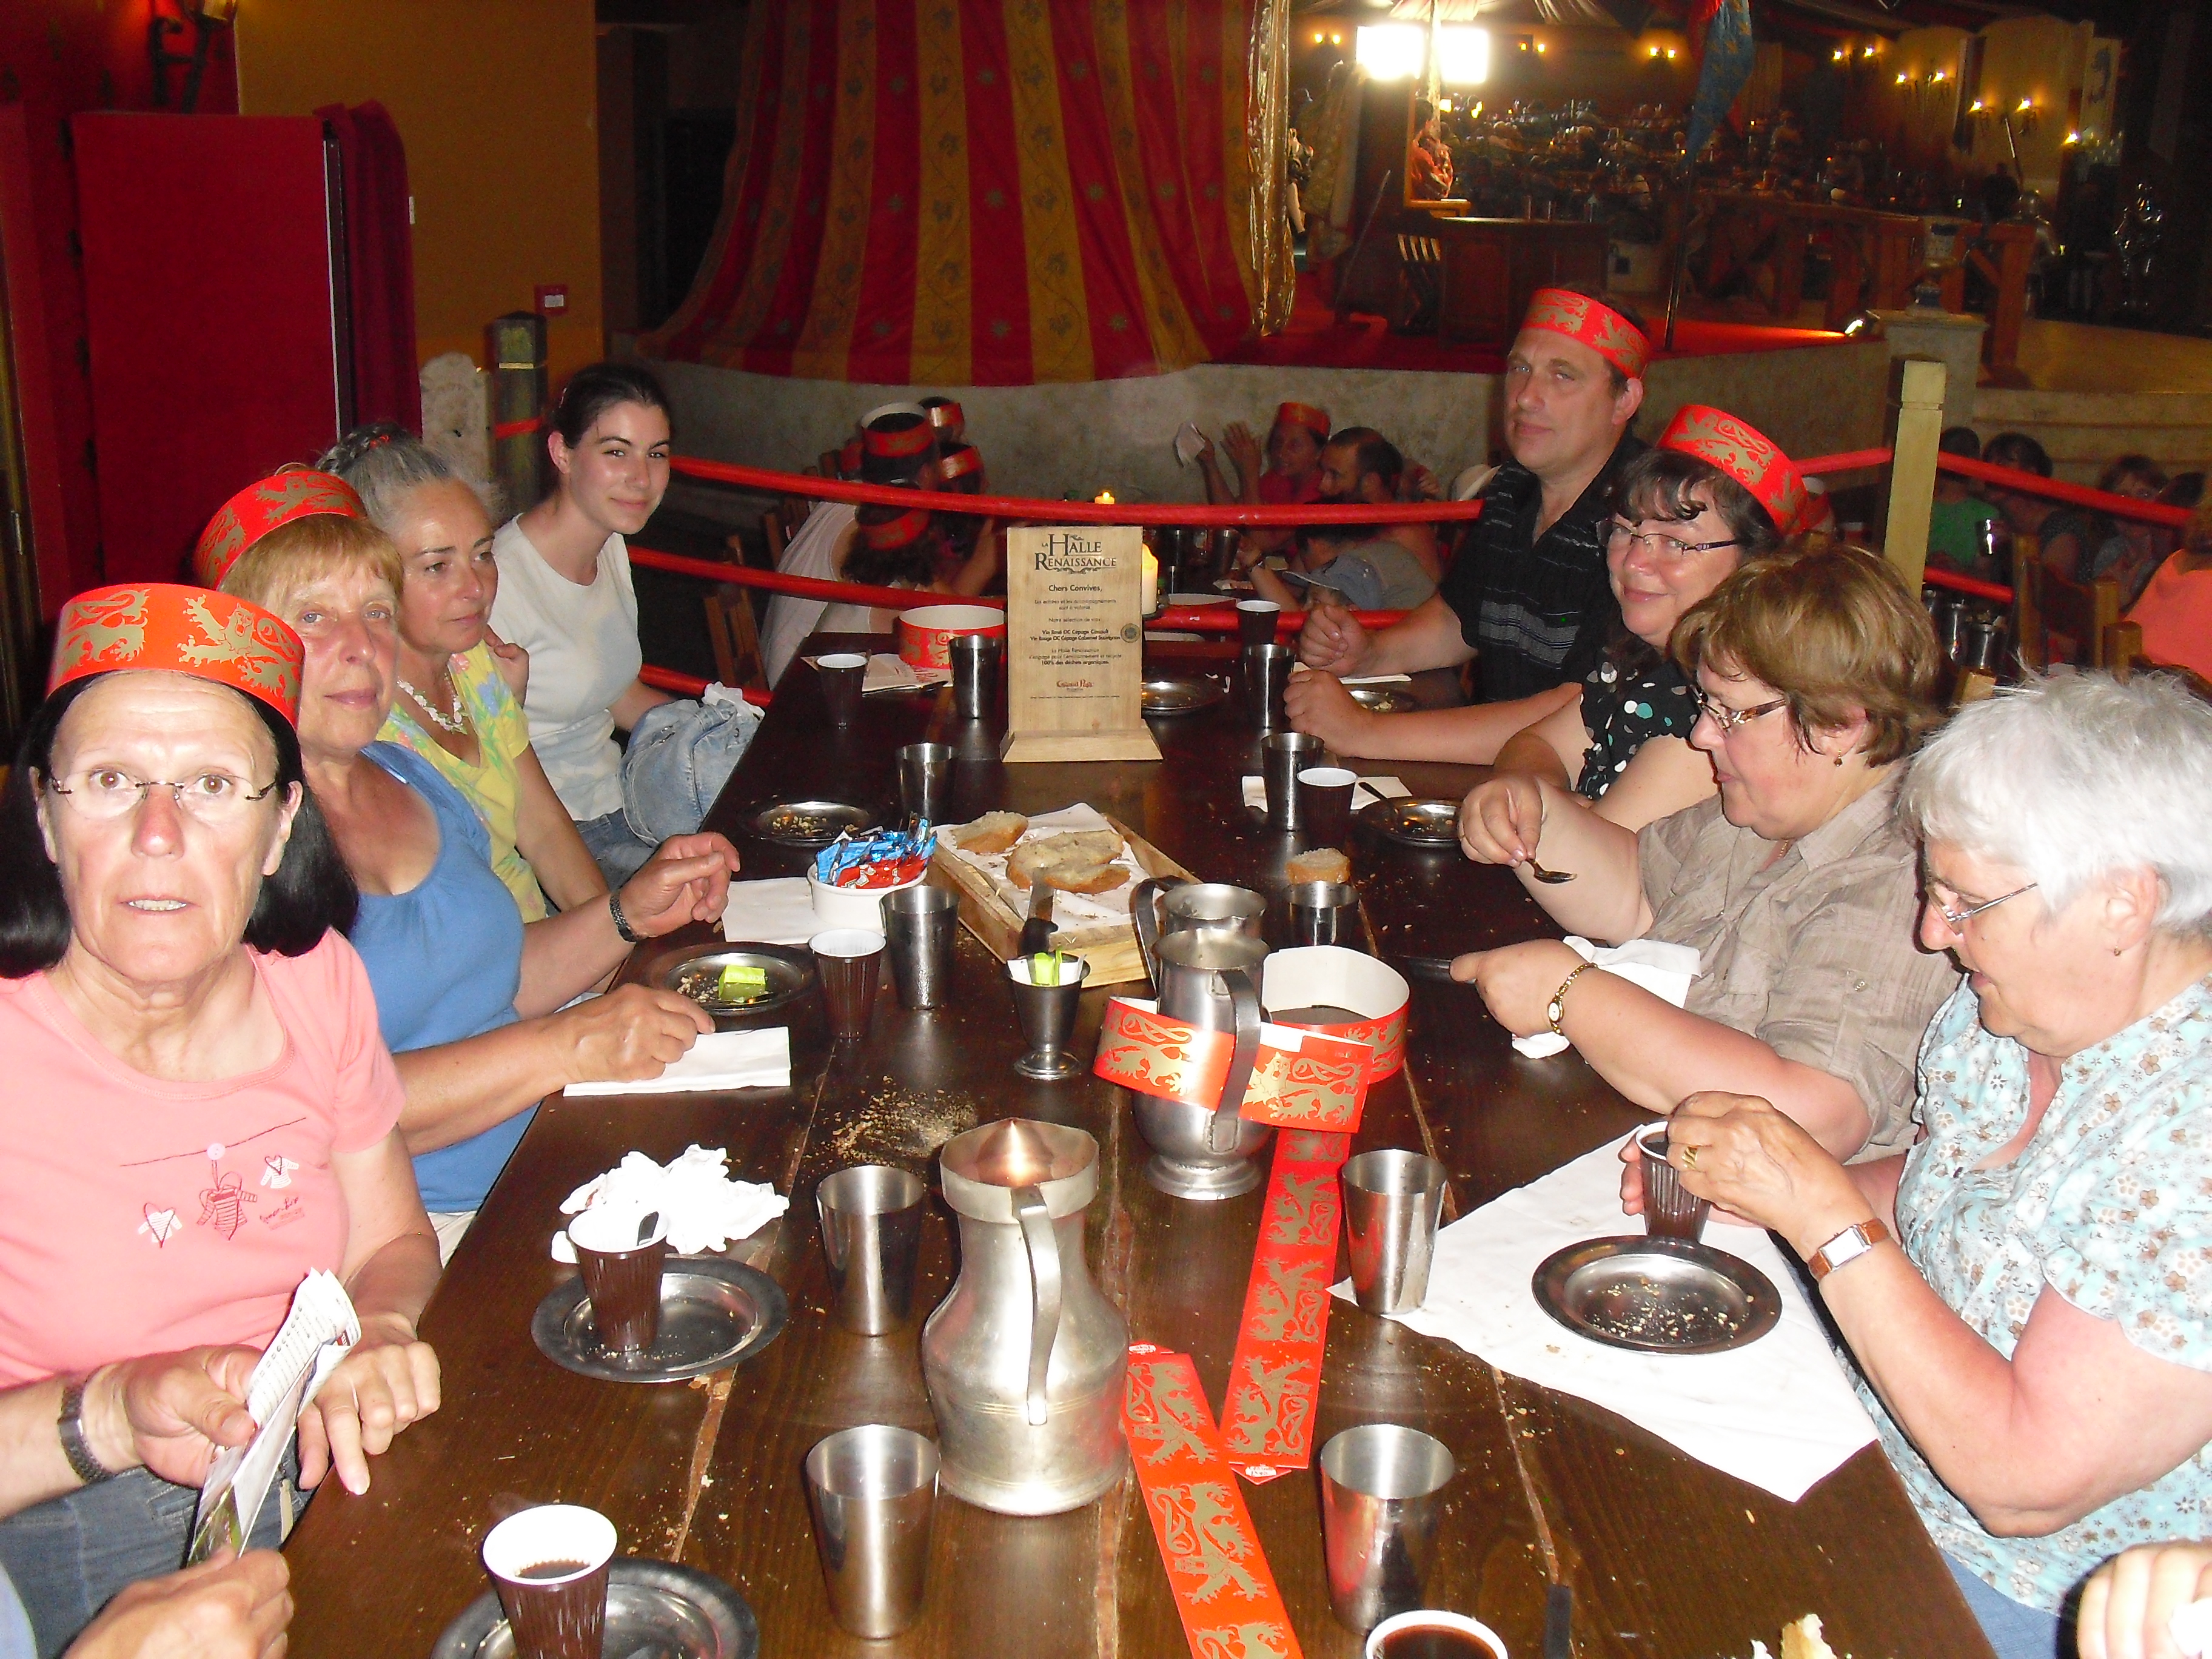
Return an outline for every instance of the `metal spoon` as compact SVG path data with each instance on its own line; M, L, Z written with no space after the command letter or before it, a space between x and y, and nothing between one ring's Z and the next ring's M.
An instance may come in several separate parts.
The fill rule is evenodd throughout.
M650 1240L659 1222L659 1212L656 1211L646 1214L640 1222L636 1237L636 1246L641 1248Z
M1525 860L1527 870L1535 881L1547 884L1559 884L1575 880L1575 872L1562 872L1547 870L1531 857Z

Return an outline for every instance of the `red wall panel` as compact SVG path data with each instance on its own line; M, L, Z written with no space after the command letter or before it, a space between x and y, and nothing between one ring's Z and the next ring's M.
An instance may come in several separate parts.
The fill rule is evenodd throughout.
M185 120L129 114L83 114L73 120L90 357L95 453L106 580L173 580L204 523L229 495L282 463L309 459L337 436L338 414L321 123L311 118L211 117Z

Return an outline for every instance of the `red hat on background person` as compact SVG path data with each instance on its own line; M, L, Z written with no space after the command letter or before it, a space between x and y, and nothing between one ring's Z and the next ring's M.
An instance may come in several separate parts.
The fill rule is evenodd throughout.
M937 431L930 423L927 413L918 403L902 403L880 406L869 411L862 419L860 477L867 483L931 489L938 488L939 452Z
M945 489L971 495L985 493L985 472L982 457L976 447L963 442L947 445L939 462L939 475Z
M1278 426L1286 423L1304 428L1314 434L1317 442L1326 444L1332 429L1328 412L1319 407L1293 401L1286 401L1279 404L1273 422Z
M1648 338L1632 319L1598 300L1567 289L1547 288L1535 290L1520 328L1523 331L1538 330L1555 332L1589 346L1629 380L1640 380L1651 354Z
M1747 422L1717 407L1687 404L1678 410L1657 442L1656 447L1691 454L1709 463L1742 486L1761 505L1781 534L1786 537L1811 527L1823 515L1826 502L1808 492L1804 477L1780 447Z
M76 681L114 672L155 671L179 672L229 687L257 699L296 726L305 647L289 625L261 607L232 595L179 584L143 583L112 586L80 593L64 605L58 621L56 645L46 689L50 693Z
M330 473L295 465L285 467L238 492L215 514L198 540L192 557L193 574L207 588L216 588L247 549L280 526L319 514L364 520L368 515L357 493L345 481Z
M943 396L931 396L921 399L921 404L942 443L948 446L957 443L964 438L964 411L957 401Z

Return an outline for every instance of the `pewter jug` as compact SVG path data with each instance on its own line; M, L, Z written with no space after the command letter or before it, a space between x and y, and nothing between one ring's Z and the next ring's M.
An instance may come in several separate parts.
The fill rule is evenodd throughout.
M1158 942L1164 936L1188 930L1212 929L1241 934L1256 940L1261 939L1267 902L1261 894L1227 884L1192 882L1172 877L1146 878L1132 893L1130 912L1137 941L1156 988L1159 983Z
M1089 1503L1121 1480L1126 1455L1121 1419L1128 1329L1087 1274L1083 1246L1084 1213L1098 1189L1098 1145L1083 1130L1015 1118L971 1129L944 1145L939 1166L946 1200L959 1217L961 1276L924 1327L920 1351L924 1377L939 1430L942 1488L979 1507L1016 1516L1055 1514Z
M1155 1152L1143 1171L1149 1184L1174 1196L1205 1200L1234 1197L1258 1185L1261 1172L1252 1158L1273 1133L1267 1126L1242 1118L1239 1111L1259 1048L1262 1012L1257 998L1256 975L1268 947L1255 939L1202 925L1162 938L1158 945L1159 1012L1200 1030L1233 1033L1234 1047L1218 1102L1200 1105L1137 1092L1133 1105L1139 1129Z

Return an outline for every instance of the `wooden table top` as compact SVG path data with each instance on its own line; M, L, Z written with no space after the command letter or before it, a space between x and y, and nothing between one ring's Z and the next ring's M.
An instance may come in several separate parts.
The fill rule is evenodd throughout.
M885 987L865 1044L833 1052L816 1014L793 1026L793 1085L785 1091L550 1101L539 1113L454 1259L422 1324L443 1363L445 1405L374 1462L371 1492L319 1497L287 1544L298 1607L290 1650L303 1656L424 1655L446 1624L488 1586L477 1552L493 1522L528 1503L585 1503L613 1519L625 1554L678 1559L727 1579L750 1601L768 1656L1180 1656L1188 1651L1147 1518L1129 1480L1085 1510L1017 1520L939 1499L924 1617L901 1638L862 1643L831 1623L808 1521L800 1462L811 1444L833 1430L872 1420L933 1431L913 1328L884 1338L854 1337L833 1324L811 1193L821 1176L854 1162L896 1163L934 1181L934 1147L973 1122L1022 1115L1083 1127L1100 1142L1102 1188L1087 1217L1090 1269L1139 1340L1190 1353L1212 1401L1223 1397L1262 1194L1208 1205L1168 1199L1140 1178L1146 1153L1120 1091L1093 1078L1033 1084L1012 1070L1020 1046L999 963L963 930L951 1006L908 1014ZM1442 1437L1457 1458L1429 1601L1482 1618L1524 1659L1539 1654L1547 1582L1573 1585L1577 1656L1743 1655L1805 1612L1819 1613L1838 1653L1986 1656L1980 1633L1878 1448L1866 1448L1794 1506L1708 1468L1601 1409L1497 1374L1469 1353L1334 1302L1315 1442L1361 1421L1409 1423ZM1521 1061L1473 993L1439 976L1452 952L1555 931L1504 872L1364 839L1352 851L1373 933L1415 984L1407 1069L1370 1096L1358 1146L1424 1146L1448 1164L1460 1213L1622 1133L1640 1116L1575 1058ZM735 1172L793 1195L788 1216L736 1250L774 1274L790 1297L791 1322L775 1343L737 1370L660 1388L596 1382L554 1367L530 1341L532 1310L574 1271L549 1259L561 1199L634 1147L665 1161L692 1144L727 1147ZM1087 800L1201 875L1280 895L1286 846L1241 806L1238 777L1256 771L1257 739L1235 702L1155 726L1161 763L999 767L996 722L957 722L947 692L871 698L849 731L830 731L811 672L791 674L708 824L726 829L744 805L802 794L891 801L896 746L927 737L955 746L954 822L1001 805L1034 812ZM1328 1610L1316 1478L1308 1470L1244 1491L1304 1653L1346 1659L1361 1647ZM950 1290L952 1224L939 1200L926 1230L918 1310ZM1477 770L1390 763L1416 793L1458 794ZM797 873L799 857L741 842L746 877ZM1085 995L1078 1051L1090 1052L1107 993Z

